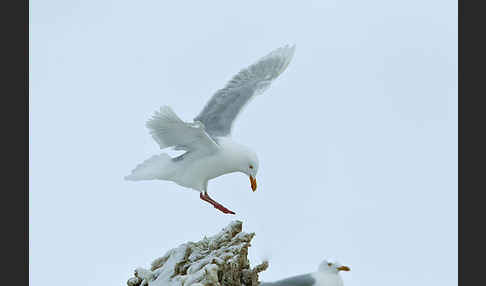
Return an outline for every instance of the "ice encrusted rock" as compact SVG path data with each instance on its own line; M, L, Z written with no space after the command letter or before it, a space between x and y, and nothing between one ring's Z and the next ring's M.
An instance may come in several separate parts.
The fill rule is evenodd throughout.
M233 221L219 233L209 238L205 237L199 242L189 242L182 244L178 247L170 250L163 256L154 260L151 264L151 269L137 268L133 277L127 281L127 286L246 286L258 286L258 273L267 269L268 265L266 261L251 269L247 257L250 242L255 234L242 232L242 221Z

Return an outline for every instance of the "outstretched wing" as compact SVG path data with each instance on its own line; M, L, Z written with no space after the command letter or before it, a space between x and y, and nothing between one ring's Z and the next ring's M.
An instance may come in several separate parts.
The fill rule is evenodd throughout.
M206 133L202 124L198 122L194 123L188 123L183 121L175 114L171 108L167 106L162 106L160 110L155 112L151 119L147 123L146 125L155 141L158 143L161 149L169 147L173 147L177 150L196 151L194 150L209 152L217 151L219 147L215 141Z
M270 85L272 81L276 78L286 69L292 58L295 50L295 46L285 46L275 50L252 65L247 68L242 70L230 80L224 88L216 92L198 116L193 121L199 121L203 123L207 132L212 136L226 136L230 134L233 122L239 113L252 97L265 91Z

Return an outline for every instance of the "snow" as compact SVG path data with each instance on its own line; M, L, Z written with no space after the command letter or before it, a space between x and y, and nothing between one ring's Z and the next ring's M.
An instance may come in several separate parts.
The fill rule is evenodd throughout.
M256 286L258 282L258 273L266 269L268 265L267 261L251 270L247 257L248 249L251 240L255 234L242 232L242 221L233 221L219 233L210 237L204 237L201 241L184 243L175 248L170 250L164 255L154 260L151 264L150 270L138 267L135 271L135 277L130 278L127 284L131 286L187 286L191 285L196 286L221 285L222 281L226 285Z

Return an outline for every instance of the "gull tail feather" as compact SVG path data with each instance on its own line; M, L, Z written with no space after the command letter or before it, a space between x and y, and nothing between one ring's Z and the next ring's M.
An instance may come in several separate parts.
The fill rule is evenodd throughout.
M135 181L148 180L158 180L156 179L164 180L169 177L170 170L170 166L172 163L172 158L168 154L162 153L162 154L153 156L146 160L140 164L132 171L130 175L125 176L125 180Z

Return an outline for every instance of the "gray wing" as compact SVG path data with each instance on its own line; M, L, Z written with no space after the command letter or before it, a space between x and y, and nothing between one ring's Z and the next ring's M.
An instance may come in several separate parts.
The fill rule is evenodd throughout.
M260 286L313 286L316 282L316 280L310 275L312 274L302 274L304 275L300 275L284 279L274 282L266 282L260 283Z
M230 135L233 122L241 110L249 101L255 95L260 94L268 88L273 80L279 76L286 68L290 62L294 54L295 48L295 46L285 46L273 51L254 64L242 70L231 79L224 88L216 92L198 116L193 120L203 122L206 132L213 137Z

